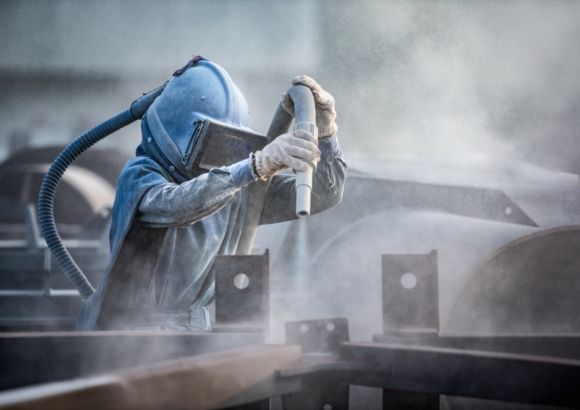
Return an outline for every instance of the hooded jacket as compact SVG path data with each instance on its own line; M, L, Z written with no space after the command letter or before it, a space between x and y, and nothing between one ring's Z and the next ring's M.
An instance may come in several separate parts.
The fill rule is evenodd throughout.
M247 185L254 180L247 177L248 160L226 167L212 169L207 173L191 180L178 179L160 163L144 143L137 148L136 156L127 163L119 178L113 212L110 234L111 256L94 294L83 303L77 322L78 330L110 330L128 327L123 318L146 311L165 312L180 312L206 306L212 301L214 293L214 278L210 275L212 262L217 254L235 255L247 208L248 198ZM341 201L346 173L346 165L335 135L319 142L321 161L313 177L312 215L330 209ZM295 219L295 175L279 174L274 176L266 198L260 224L276 223ZM156 328L191 329L195 327L160 322L152 323ZM152 135L146 117L141 123L144 142Z

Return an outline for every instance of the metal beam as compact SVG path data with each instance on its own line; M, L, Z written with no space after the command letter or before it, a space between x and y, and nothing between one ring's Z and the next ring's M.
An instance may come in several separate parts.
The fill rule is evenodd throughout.
M369 343L344 343L341 348L341 359L352 367L351 361L364 364L363 372L353 372L348 377L351 384L373 385L396 390L414 391L527 403L564 406L580 408L580 361L558 358L454 349L423 346L412 346Z
M242 392L219 406L218 409L234 409L242 408L265 399L297 393L303 389L304 383L301 377L296 377L280 378L273 374L261 382Z
M265 341L264 333L224 333L169 331L110 331L108 332L58 332L36 333L0 333L0 390L22 387L43 383L82 377L123 368L149 364L184 357L253 345L262 345Z
M297 360L300 356L300 348L296 346L254 346L244 348L189 357L147 366L129 369L86 378L20 389L0 394L0 409L16 409L71 410L80 408L101 409L145 410L150 409L183 409L185 404L189 409L210 409L218 407L246 391L262 383L274 374L276 368L284 364Z
M426 336L399 336L377 334L373 336L373 342L387 344L400 344L418 346L425 346L482 351L489 351L499 353L511 353L529 355L557 357L580 360L580 334L542 335L525 335L495 336L460 335Z
M418 392L409 392L396 390L384 389L383 392L383 410L440 410L440 398L439 394Z
M370 343L343 343L340 350L340 357L303 356L300 361L281 367L276 374L280 377L311 376L317 374L321 379L330 374L342 383L413 392L419 392L535 404L542 404L580 408L580 361L558 358L433 347Z

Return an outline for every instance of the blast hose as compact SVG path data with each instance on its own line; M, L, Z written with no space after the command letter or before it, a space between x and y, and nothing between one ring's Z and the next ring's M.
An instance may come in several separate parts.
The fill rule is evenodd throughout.
M262 212L265 199L271 182L272 176L265 180L258 180L249 186L249 195L247 211L236 253L238 255L250 255ZM318 138L318 131L314 121L316 117L314 100L310 89L302 85L294 85L288 89L287 94L295 104L295 128L305 130ZM312 180L312 168L308 172L297 172L296 185L296 213L299 218L309 217ZM267 142L271 143L275 138L289 131L293 118L283 107L281 102L277 108L267 133Z
M318 131L316 125L316 117L315 104L312 92L308 87L301 85L294 85L288 90L287 95L293 100L295 108L295 131L302 130L313 135L317 141L318 138ZM298 218L307 218L310 214L311 204L312 177L314 170L313 166L309 166L307 171L296 171L296 214Z
M74 261L70 254L64 246L56 228L53 205L55 193L59 182L66 170L79 155L100 140L141 118L153 102L162 92L164 87L162 86L146 94L132 104L130 108L98 125L79 137L68 146L64 150L53 163L43 181L39 196L38 214L40 226L47 245L62 270L78 291L82 299L86 300L94 293L94 289L86 277Z

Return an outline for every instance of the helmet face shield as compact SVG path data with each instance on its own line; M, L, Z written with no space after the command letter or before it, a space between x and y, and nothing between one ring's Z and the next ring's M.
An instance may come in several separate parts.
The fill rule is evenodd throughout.
M248 157L249 153L261 149L265 144L266 138L248 129L249 114L247 104L242 94L224 69L206 60L202 59L166 85L162 94L156 99L147 112L147 120L154 142L146 141L154 155L169 160L169 172L178 172L189 180L212 168L232 164Z
M190 147L183 157L182 161L187 172L196 176L206 172L213 168L225 166L238 162L247 158L251 152L255 152L264 148L267 142L266 137L247 129L236 127L209 119L199 122L191 141Z

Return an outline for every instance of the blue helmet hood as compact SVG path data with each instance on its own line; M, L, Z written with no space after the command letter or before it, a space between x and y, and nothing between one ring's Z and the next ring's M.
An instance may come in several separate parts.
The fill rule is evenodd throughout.
M144 138L143 143L161 164L170 163L168 171L177 172L188 179L193 178L185 168L183 158L195 135L196 125L206 119L222 122L235 127L248 128L249 114L248 107L244 97L225 70L221 67L205 59L201 59L179 76L175 77L165 86L164 90L147 111L146 118L152 137Z

